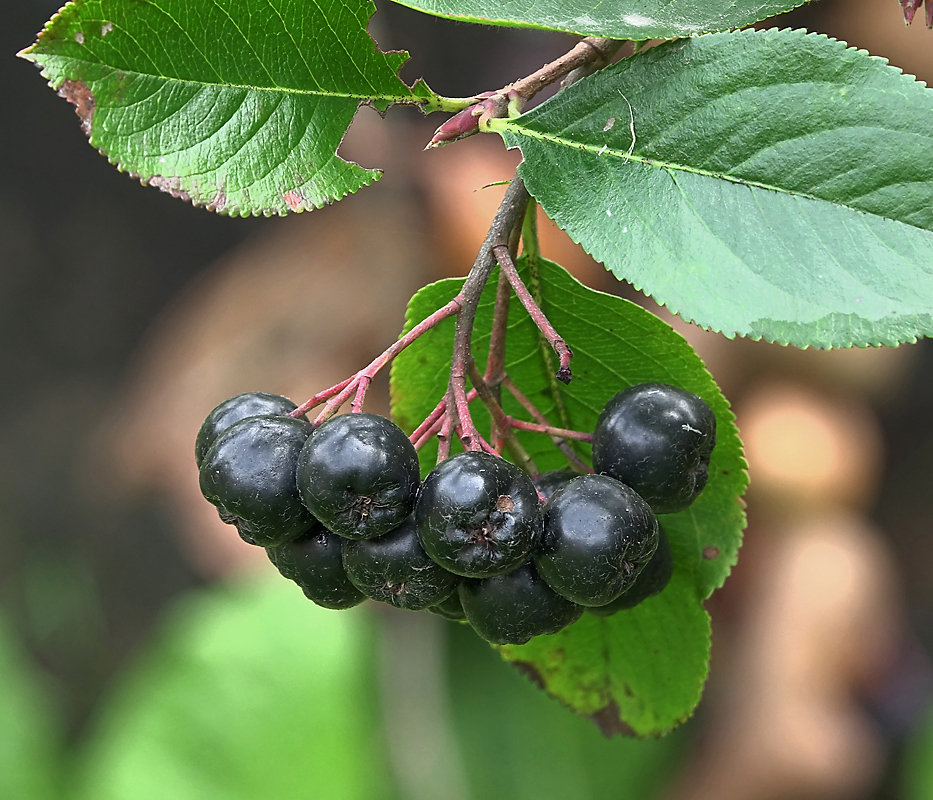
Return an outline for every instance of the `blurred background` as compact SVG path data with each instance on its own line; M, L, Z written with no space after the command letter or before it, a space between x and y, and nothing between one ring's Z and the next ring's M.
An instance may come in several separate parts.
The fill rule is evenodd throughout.
M466 274L503 190L481 186L510 177L518 159L487 136L421 154L439 119L393 108L385 120L362 108L340 153L386 172L382 181L328 209L284 219L227 219L184 204L121 175L87 145L71 106L55 96L31 65L14 58L58 7L54 0L12 0L0 28L0 86L7 108L0 175L0 447L0 796L1 800L178 798L479 799L500 796L538 800L840 798L933 798L933 349L929 341L890 350L814 352L722 338L667 317L696 346L736 409L750 464L749 524L739 566L709 604L714 630L712 673L695 719L657 741L605 740L589 721L574 717L508 667L468 629L441 619L368 607L340 613L318 610L220 522L198 493L192 442L202 419L216 403L243 390L273 391L301 400L360 368L398 334L409 295L430 280ZM444 95L465 95L500 87L568 49L568 36L451 24L382 1L370 29L382 47L412 51L401 75L410 81L423 74ZM933 80L933 34L918 23L906 30L896 0L823 0L776 21L842 38L928 81ZM605 272L548 223L543 223L543 251L591 286L661 309ZM385 380L369 393L375 413L389 408Z

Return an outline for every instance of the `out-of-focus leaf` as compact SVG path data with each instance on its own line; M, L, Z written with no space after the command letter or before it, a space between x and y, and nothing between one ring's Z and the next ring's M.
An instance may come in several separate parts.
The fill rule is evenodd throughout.
M362 610L335 612L313 606L293 584L280 579L264 584L216 589L181 606L170 623L107 704L85 750L74 797L81 800L241 800L306 800L310 797L331 800L389 800L395 796L381 737L370 617Z

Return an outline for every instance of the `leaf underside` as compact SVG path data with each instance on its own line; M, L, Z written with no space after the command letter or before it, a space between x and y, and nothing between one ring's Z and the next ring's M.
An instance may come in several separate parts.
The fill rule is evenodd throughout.
M288 0L215 0L209 3L183 0L76 0L63 8L22 56L39 64L54 89L75 105L90 142L118 166L146 183L202 206L231 215L278 214L321 207L376 180L380 173L340 159L335 153L361 102L383 109L393 102L418 102L431 94L424 87L418 97L396 75L407 53L380 53L365 28L375 8L369 0L323 0L313 3L295 3Z
M509 0L494 3L489 0L394 0L400 4L435 15L470 22L492 25L538 28L624 40L672 39L741 27L792 10L806 0L635 0L607 2L590 0Z
M555 365L535 326L513 296L510 309L506 356L507 373L553 424L592 432L599 411L610 397L627 386L652 380L682 386L704 397L714 409L718 423L718 441L710 468L710 482L698 500L686 511L660 518L673 547L675 570L671 584L659 595L634 609L603 619L588 614L560 634L538 637L526 645L501 647L502 655L541 682L548 692L578 713L593 716L605 731L625 730L643 736L665 733L690 715L699 700L709 660L709 617L700 603L724 581L735 562L745 519L740 499L747 482L741 446L729 406L693 349L668 325L633 303L588 289L555 264L540 260L538 280L529 275L526 259L519 260L524 277L540 289L542 309L573 350L573 382L567 387L553 379ZM392 372L393 414L404 430L412 431L438 403L446 388L454 324L449 319L415 342L395 360ZM461 280L447 280L427 286L412 298L407 317L407 329L451 299L463 284ZM519 431L518 436L541 470L564 468L567 462L546 436ZM495 273L479 306L473 343L480 369L489 340L495 284ZM470 407L480 431L489 431L489 417L479 403ZM503 401L506 412L525 420L529 415L505 392ZM437 453L434 441L421 452L423 471L431 470ZM588 448L581 445L579 453L588 459Z
M818 348L898 344L933 334L933 91L879 59L818 34L770 30L711 35L664 45L624 61L574 85L527 114L512 120L491 121L509 146L522 149L521 176L548 215L616 275L633 283L687 320L727 334Z

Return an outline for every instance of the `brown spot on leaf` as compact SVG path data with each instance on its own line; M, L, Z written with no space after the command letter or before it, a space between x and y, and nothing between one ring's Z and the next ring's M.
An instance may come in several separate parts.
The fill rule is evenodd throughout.
M190 202L191 198L187 191L181 188L181 179L177 177L169 178L159 175L155 175L143 181L146 185L155 187L177 198Z
M304 202L304 196L297 190L290 190L283 195L283 199L288 207L295 212L300 211Z
M207 210L211 211L222 212L227 204L227 197L223 189L219 189L214 197L208 205Z
M719 557L720 553L721 552L719 548L712 546L705 546L702 551L702 557L707 560L713 560Z
M606 707L589 716L606 738L610 738L616 735L621 735L636 738L636 732L621 719L619 707L613 699Z
M497 511L504 513L507 513L513 511L515 504L513 498L508 495L503 495L498 497L496 505Z
M544 678L535 666L527 662L519 661L513 661L512 664L517 670L542 690L546 689Z
M85 83L77 81L65 80L58 91L58 95L75 105L76 114L80 117L82 130L90 139L92 124L92 120L95 107L95 100L92 93Z

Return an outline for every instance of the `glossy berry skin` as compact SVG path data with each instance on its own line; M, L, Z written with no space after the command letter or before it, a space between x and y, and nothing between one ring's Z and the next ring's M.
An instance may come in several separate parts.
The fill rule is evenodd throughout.
M468 579L461 582L458 592L467 620L481 637L494 644L524 644L536 635L556 633L578 619L584 609L555 593L538 575L532 563L528 562L507 574L483 579Z
M560 488L569 481L578 476L580 474L571 469L561 469L543 473L536 478L533 482L538 492L547 500Z
M420 480L420 467L416 450L403 431L386 418L370 414L359 413L337 416L322 424L307 442L300 455L297 474L302 500L311 513L333 532L350 539L365 539L378 537L398 527L412 511Z
M266 415L286 415L297 407L292 401L279 395L259 392L249 392L230 398L217 406L208 414L197 435L195 447L196 462L199 467L210 447L223 432L236 423L248 417Z
M659 540L657 550L632 585L617 598L604 606L588 608L587 611L597 616L610 616L621 610L633 608L645 600L658 594L668 585L673 573L672 551L665 532L662 526L659 530Z
M644 498L657 514L677 513L691 505L707 483L710 458L716 439L716 418L710 406L698 396L679 388L660 383L645 383L625 389L610 400L599 415L593 436L593 468L598 473L608 475L628 485Z
M357 589L370 598L403 609L417 611L441 602L455 591L460 579L433 562L424 551L419 542L413 516L409 516L398 528L378 538L357 541L347 540L343 549L343 564L349 579Z
M541 576L553 590L570 600L583 606L600 606L612 601L633 584L656 550L658 542L658 522L647 503L633 490L612 478L599 475L587 475L575 478L556 491L544 508L544 539L541 547L534 557L534 562Z
M450 572L467 577L486 577L507 573L526 560L540 539L542 528L539 499L533 483L520 468L491 454L467 451L441 462L426 478L419 494L415 513L420 541L430 557Z
M346 609L357 605L367 598L352 585L343 568L342 551L346 540L329 532L317 521L310 530L297 539L267 549L268 557L283 576L295 582L302 590L307 598L316 604L329 609Z
M232 426L217 439L205 455L199 474L201 491L207 500L239 521L237 526L243 536L244 530L256 545L271 546L299 536L312 526L314 519L301 502L295 477L299 453L312 430L309 422L280 416L259 416L245 419Z
M465 613L459 596L459 592L455 590L449 597L439 603L428 607L427 610L452 621L467 622Z

